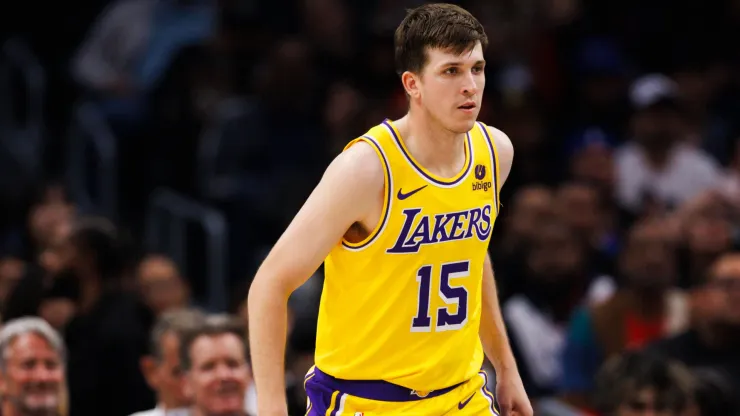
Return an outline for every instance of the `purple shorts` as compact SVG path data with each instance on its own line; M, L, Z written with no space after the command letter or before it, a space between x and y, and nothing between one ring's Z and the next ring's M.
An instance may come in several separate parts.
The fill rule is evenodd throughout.
M332 416L336 414L343 396L347 395L376 401L389 402L405 402L422 400L440 396L453 390L463 383L430 392L422 397L416 394L413 390L381 380L366 381L342 380L329 375L315 367L305 376L305 389L310 403L307 416L324 416L328 409L333 409Z

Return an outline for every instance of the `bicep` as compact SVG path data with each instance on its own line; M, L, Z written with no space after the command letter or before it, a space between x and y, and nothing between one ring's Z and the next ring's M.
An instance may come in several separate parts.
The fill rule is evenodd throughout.
M373 149L363 143L358 143L340 156L330 165L323 177L273 248L261 267L256 279L271 279L289 294L308 279L320 265L331 250L341 239L351 225L361 219L374 203L379 203L378 192L383 187L384 179L381 164Z

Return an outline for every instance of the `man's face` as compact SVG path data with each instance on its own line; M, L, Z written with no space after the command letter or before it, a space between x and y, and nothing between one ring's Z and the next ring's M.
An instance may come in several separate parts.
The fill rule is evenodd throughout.
M186 306L188 295L187 289L176 267L172 261L166 258L152 257L142 262L137 273L137 279L142 295L146 304L158 315L168 310Z
M15 338L11 343L6 351L7 367L0 381L0 385L4 398L14 405L20 414L35 415L58 415L64 375L61 359L57 353L44 338L34 333L26 333Z
M666 230L666 225L658 222L643 224L638 224L629 234L624 251L621 265L623 273L632 287L644 289L662 289L667 287L674 281L676 272L676 257L674 241Z
M198 337L190 348L192 366L187 377L187 387L195 405L202 414L225 415L240 415L244 408L244 400L247 386L250 381L250 374L245 355L245 346L239 338L233 334L221 334Z
M448 50L436 49L426 49L427 62L420 74L412 75L414 79L412 100L418 100L423 110L437 123L446 130L456 133L465 133L472 129L480 111L485 82L484 68L485 64L481 43L477 42L474 47L458 55Z
M711 271L711 276L709 282L709 300L714 306L719 319L735 325L740 325L740 256L733 255L722 258L717 262Z
M169 332L163 335L160 342L162 355L158 361L152 357L148 357L147 362L144 367L144 372L150 385L156 392L158 396L158 400L164 404L167 408L180 408L189 406L191 402L184 392L183 380L178 352L180 343L176 334Z
M670 146L679 138L681 125L681 120L677 111L671 108L659 106L643 110L635 115L633 119L633 128L636 139L644 146L649 149L660 150L665 150Z

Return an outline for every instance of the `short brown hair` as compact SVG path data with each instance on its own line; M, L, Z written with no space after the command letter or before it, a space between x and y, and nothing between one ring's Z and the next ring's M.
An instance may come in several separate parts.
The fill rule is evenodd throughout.
M460 54L475 46L475 42L480 42L483 48L487 48L488 40L483 27L477 19L464 9L452 4L437 3L435 4L426 4L410 10L395 32L394 38L396 67L399 75L406 71L419 73L426 63L427 58L426 54L427 48L440 48Z
M162 339L165 334L172 333L180 340L184 334L196 328L202 324L207 317L201 310L186 308L165 312L162 316L158 318L151 332L150 339L150 355L158 361L162 359L163 355L162 346Z
M196 340L202 337L209 337L229 334L233 334L243 343L245 358L248 363L249 357L248 344L246 338L246 328L241 320L233 316L225 314L219 314L208 316L196 326L186 331L182 336L180 347L180 358L181 368L186 371L190 371L192 364L191 349Z

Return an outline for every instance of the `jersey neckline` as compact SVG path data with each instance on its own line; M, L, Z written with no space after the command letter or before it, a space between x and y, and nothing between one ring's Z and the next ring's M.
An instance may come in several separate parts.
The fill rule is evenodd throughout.
M433 184L446 187L457 185L463 181L467 176L473 163L472 146L470 132L466 133L466 139L464 143L464 148L466 159L465 163L460 172L451 178L444 178L429 171L425 168L414 158L406 147L398 131L390 119L386 119L382 122L390 131L401 152L406 160L417 172L421 176Z

